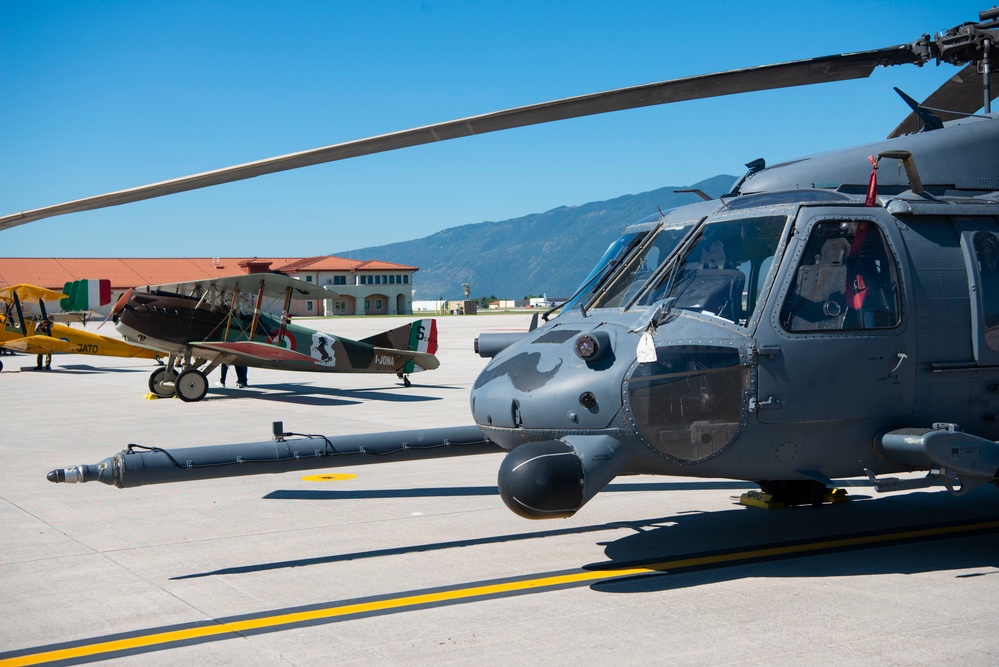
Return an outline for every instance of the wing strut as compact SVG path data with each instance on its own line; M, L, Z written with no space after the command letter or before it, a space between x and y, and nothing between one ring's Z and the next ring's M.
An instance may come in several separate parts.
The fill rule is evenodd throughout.
M234 285L231 306L227 318L225 333L224 332L223 340L228 341L228 336L231 322L236 305L237 297L239 292L238 283Z
M23 338L28 338L27 328L20 300L15 290L12 293L14 305L16 310Z
M286 295L283 307L280 326L277 336L274 342L279 346L281 346L286 331L287 325L290 319L290 305L292 298L292 288L289 286L286 290Z
M262 303L265 287L265 281L261 279L253 315L249 336L249 340L253 341L261 313Z

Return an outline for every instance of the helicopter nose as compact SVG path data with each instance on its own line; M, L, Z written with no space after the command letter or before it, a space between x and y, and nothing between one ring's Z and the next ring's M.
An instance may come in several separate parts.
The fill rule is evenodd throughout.
M472 389L471 402L474 419L482 428L559 430L605 428L621 409L621 382L628 365L626 355L615 355L614 343L621 345L625 332L614 329L591 331L562 326L516 341L497 354L478 377Z
M625 468L630 459L628 449L617 439L608 435L571 435L558 440L528 443L515 448L503 459L498 476L498 486L501 498L510 510L523 517L531 519L563 518L570 517Z

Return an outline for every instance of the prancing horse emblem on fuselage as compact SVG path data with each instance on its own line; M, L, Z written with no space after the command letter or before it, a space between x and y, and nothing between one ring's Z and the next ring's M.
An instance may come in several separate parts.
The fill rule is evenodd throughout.
M319 362L324 364L329 363L335 364L335 351L332 350L331 340L325 335L317 333L313 337L314 342L311 349L319 353ZM330 348L326 347L330 344Z

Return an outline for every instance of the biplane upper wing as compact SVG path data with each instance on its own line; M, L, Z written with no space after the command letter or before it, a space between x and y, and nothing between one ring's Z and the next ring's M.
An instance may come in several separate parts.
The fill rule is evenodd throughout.
M197 280L146 286L147 291L171 292L188 295L203 294L213 290L222 293L230 293L236 290L243 293L257 293L263 288L263 296L270 298L284 298L290 287L292 292L292 299L328 299L338 295L332 290L281 274L269 273L255 273L234 276L216 277Z
M20 284L0 288L0 301L8 302L12 302L16 293L19 300L23 302L53 301L66 298L66 294L34 285L26 284Z
M61 339L43 335L32 336L10 340L0 344L1 348L28 354L45 354L77 352L79 344L69 342Z

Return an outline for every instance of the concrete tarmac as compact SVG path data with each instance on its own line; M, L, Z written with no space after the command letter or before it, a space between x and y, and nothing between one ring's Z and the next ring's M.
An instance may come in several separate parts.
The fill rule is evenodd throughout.
M764 510L737 505L737 496L754 485L739 481L644 477L618 478L571 519L532 523L509 512L495 491L501 454L361 466L119 490L99 483L53 485L44 478L49 469L99 461L131 444L172 447L268 440L272 421L283 420L286 431L332 435L469 424L468 391L486 361L472 353L472 340L479 332L525 329L527 314L440 318L441 369L413 375L407 389L393 376L314 374L250 369L248 389L213 388L201 403L145 399L150 362L58 354L50 372L17 369L34 366L34 356L3 356L0 377L0 665L99 662L124 665L506 665L510 664L723 665L995 665L999 646L999 492L990 486L956 498L942 490L877 495L862 483L850 489L854 501L816 509ZM356 339L400 324L394 317L302 321Z

